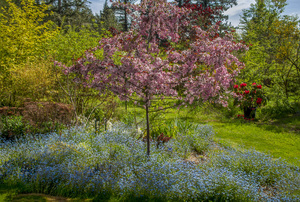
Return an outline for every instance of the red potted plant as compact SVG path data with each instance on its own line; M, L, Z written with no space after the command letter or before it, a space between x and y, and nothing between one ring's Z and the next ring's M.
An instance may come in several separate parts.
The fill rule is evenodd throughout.
M255 118L256 108L261 106L266 103L267 99L262 90L262 86L255 83L254 83L250 86L245 83L243 83L239 85L234 85L234 90L235 104L241 108L244 112L244 118L247 119L251 119Z

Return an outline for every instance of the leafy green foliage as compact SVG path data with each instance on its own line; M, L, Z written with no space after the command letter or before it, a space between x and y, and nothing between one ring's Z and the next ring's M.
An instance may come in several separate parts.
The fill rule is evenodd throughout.
M31 71L35 75L42 72L47 74L41 77L47 82L52 82L47 78L49 69L48 61L38 61L45 56L41 54L44 45L47 44L50 39L56 36L57 30L53 28L53 23L50 21L45 22L43 21L46 16L45 12L49 7L43 4L39 5L36 5L34 0L21 0L21 8L14 4L11 0L7 0L8 6L7 8L2 7L2 12L0 12L0 44L1 42L0 51L0 69L1 73L0 78L0 97L1 101L0 105L15 105L16 98L21 91L22 85L27 81L33 79L33 85L29 84L32 89L38 85L42 85L38 80L38 78L29 78L27 73ZM34 69L36 64L44 70ZM26 74L25 78L19 78L20 74ZM25 69L25 73L21 72Z
M65 64L70 65L74 63L77 59L84 55L85 51L93 47L97 46L99 40L104 36L110 35L106 30L104 33L100 34L89 26L78 27L72 26L65 26L63 30L61 30L59 34L48 43L44 48L45 54L49 56L57 61L63 62Z
M12 117L6 116L7 117L3 116L4 117L1 117L0 127L0 131L1 137L2 137L6 139L12 139L17 138L25 134L26 132L26 126L23 122L22 120L22 116L10 116Z
M103 32L103 28L106 30L113 30L117 31L122 29L122 25L118 23L115 13L115 9L114 9L111 7L109 7L106 0L102 11L100 11L100 14L96 14L95 17L95 23L92 25L101 33Z
M0 49L1 61L0 65L2 69L8 69L15 64L25 63L28 60L32 60L36 59L39 55L43 44L47 43L48 40L52 38L57 34L57 30L53 29L53 24L51 21L43 22L44 18L48 15L44 12L49 8L45 4L37 5L35 4L34 0L22 0L21 5L23 7L19 7L10 1L12 0L7 0L8 4L9 4L8 8L2 8L2 13L0 13L0 24L1 28L0 32L1 40L1 45Z

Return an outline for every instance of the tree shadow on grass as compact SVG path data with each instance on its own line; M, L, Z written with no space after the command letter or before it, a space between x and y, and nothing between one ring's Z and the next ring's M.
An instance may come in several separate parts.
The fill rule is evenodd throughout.
M257 126L266 130L279 133L282 132L291 133L296 134L300 136L300 116L298 115L287 115L289 116L280 117L273 120L265 121L257 123Z

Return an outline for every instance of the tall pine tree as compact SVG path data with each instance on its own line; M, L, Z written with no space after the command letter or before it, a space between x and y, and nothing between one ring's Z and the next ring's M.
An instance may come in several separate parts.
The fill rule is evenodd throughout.
M197 18L195 22L195 24L199 25L203 28L206 29L212 25L217 23L218 21L220 24L220 30L227 30L231 27L232 27L230 23L228 23L228 16L223 13L230 8L236 5L237 5L237 0L174 0L176 1L178 6L181 7L186 7L192 9L194 14Z
M48 19L46 20L51 20L57 24L60 27L64 25L68 25L80 27L85 24L87 23L91 23L93 18L94 18L92 11L89 7L89 3L91 3L87 0L46 0L42 1L40 0L36 0L36 1L39 5L41 2L45 2L46 4L51 5L49 12L53 12L53 15Z
M107 0L105 0L104 6L102 11L100 11L100 14L96 14L95 16L97 26L98 24L98 29L100 33L104 27L105 30L120 30L122 29L122 25L119 24L117 20L115 14L115 10L112 8L108 6L108 4Z
M113 7L113 8L115 11L116 16L118 21L122 26L122 31L128 31L130 27L130 21L127 9L124 7L118 6L120 7ZM118 0L121 2L125 4L133 4L138 1L136 0Z

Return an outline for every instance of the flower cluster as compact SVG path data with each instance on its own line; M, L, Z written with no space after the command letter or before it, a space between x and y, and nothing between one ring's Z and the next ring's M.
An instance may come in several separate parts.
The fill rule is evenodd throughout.
M242 109L248 108L252 108L261 106L261 105L266 103L266 98L262 90L262 86L255 83L251 83L253 84L249 87L248 86L246 83L243 83L239 85L234 85L234 93L236 98L235 100L235 104L239 105Z

